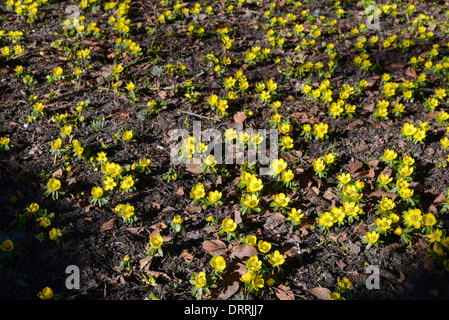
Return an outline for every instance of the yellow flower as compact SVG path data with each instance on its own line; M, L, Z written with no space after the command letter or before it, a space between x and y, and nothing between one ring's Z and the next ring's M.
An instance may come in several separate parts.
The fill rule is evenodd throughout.
M215 159L214 161L214 157L212 154L210 155L205 159L205 163L206 165L211 167L215 167L216 163Z
M250 257L245 265L248 270L253 271L257 271L261 269L262 265L262 261L259 260L257 255L253 255L255 256Z
M46 287L36 295L42 300L50 300L54 298L54 294L51 288L47 287Z
M204 185L201 183L199 182L195 185L197 186L192 187L190 194L190 196L196 200L203 198L205 196L205 192Z
M93 187L91 191L91 194L93 198L97 199L102 197L103 195L103 189L100 187Z
M37 212L39 209L39 205L36 203L31 203L27 209L28 212L33 213Z
M260 289L264 287L264 280L261 275L255 275L252 279L252 285L254 289L258 291Z
M422 217L421 210L419 209L410 209L406 212L408 213L403 214L403 217L407 224L407 226L412 226L416 229L420 228L421 226Z
M270 251L271 249L271 244L272 243L268 242L262 240L259 240L258 244L258 248L261 253L266 253Z
M419 129L412 124L408 123L404 123L402 130L403 134L407 136L413 136L416 132Z
M280 133L285 134L286 134L292 131L293 128L291 124L285 123L283 123L279 125L278 129Z
M123 134L123 138L127 141L131 140L133 137L133 133L130 129L129 131L125 131Z
M176 215L173 219L173 223L178 224L182 224L183 222L183 220L181 216L180 215Z
M375 231L371 231L373 232L367 232L366 235L366 239L368 243L373 244L377 242L379 238L379 234Z
M5 252L10 252L14 249L14 245L12 241L8 239L4 241L3 242L0 246L0 250L1 250Z
M270 165L270 168L275 175L279 174L287 167L287 163L282 159L274 159Z
M243 171L240 178L242 183L245 183L243 184L248 185L250 182L250 180L252 176L252 174L245 171Z
M245 282L245 283L249 282L253 279L254 275L255 274L251 271L248 271L248 272L240 277L240 281Z
M422 216L422 221L425 227L426 226L432 226L436 224L437 222L436 218L432 213L428 213Z
M70 125L66 125L62 128L61 129L61 133L66 136L70 135L72 131L72 127Z
M103 182L105 184L105 188L104 188L106 191L111 190L113 190L114 187L118 185L117 184L112 178L107 176Z
M226 267L226 260L221 256L213 256L213 257L210 262L210 264L215 270L219 271L223 271Z
M343 278L343 280L340 280L340 277L337 277L337 282L340 287L341 288L345 290L348 290L351 286L352 285L351 281L347 278Z
M48 189L52 192L59 190L61 186L61 182L58 179L52 178L48 181L47 185Z
M134 91L135 87L135 84L133 82L129 82L126 86L127 90L132 91Z
M384 151L384 157L385 159L390 161L396 159L397 157L397 153L392 150L388 149Z
M335 155L333 153L330 153L326 154L323 158L326 163L331 164L335 161Z
M410 175L413 174L413 170L414 171L413 167L410 167L406 165L399 168L399 171L400 175L409 177Z
M206 286L207 284L207 280L205 272L199 272L197 276L195 277L194 282L195 286L198 288L202 288Z
M290 202L290 198L285 195L284 193L279 193L281 194L275 195L273 196L273 200L276 206L279 207L284 207L288 206L289 202Z
M260 179L255 176L251 176L248 182L249 183L246 183L248 191L251 192L257 192L263 189L263 183L261 179Z
M337 176L337 178L341 184L345 184L349 183L352 179L349 173L342 173L342 174Z
M283 147L288 148L286 149L290 149L293 148L294 144L294 140L289 136L283 136L281 142Z
M42 112L44 108L44 105L42 103L38 102L39 103L35 103L33 106L34 109L38 112Z
M213 191L210 191L208 196L207 198L210 202L214 203L220 200L222 196L222 193L217 190Z
M331 213L326 211L320 215L318 219L318 223L324 226L325 227L330 227L332 226L334 222L334 218Z
M294 177L294 175L292 171L292 170L289 169L287 170L282 171L281 175L283 180L286 182L287 182L291 181Z
M274 250L276 251L274 253L269 255L269 257L268 261L271 265L275 266L279 266L283 264L285 261L282 255L283 254L280 254L278 250Z
M301 210L302 209L298 209L292 208L290 212L287 213L288 217L289 218L297 223L299 223L301 218L304 216L304 215Z
M357 187L354 185L345 185L342 190L345 196L350 197L348 198L356 199L356 200L361 198L363 194L358 192Z
M436 230L432 230L428 235L427 233L428 240L429 238L429 243L438 242L440 242L443 235L443 231L439 229L434 229Z
M124 204L120 204L115 207L115 211L119 213L122 217L127 218L128 218L132 217L135 213L135 209L132 205Z
M61 236L62 238L62 233L60 229L58 228L52 228L50 232L49 233L49 238L52 240L56 240L60 238Z
M392 210L395 206L395 204L392 199L391 199L387 197L383 197L381 201L380 206L382 210L387 211Z
M329 293L329 300L346 300L345 298L340 295L340 293L336 292L331 292L333 293Z
M139 165L141 165L143 167L147 167L151 164L151 160L146 158L141 158L139 161Z
M271 98L271 94L267 91L263 91L259 94L261 95L259 96L261 100L269 100Z
M54 69L53 74L56 76L61 76L63 73L63 69L60 67L58 67Z
M162 236L158 235L154 235L156 236L150 237L150 243L151 247L155 248L156 249L160 249L163 244L163 240Z
M324 162L323 159L319 158L313 161L313 168L315 172L322 172L325 168L326 167Z
M313 128L315 133L320 139L324 138L324 137L328 131L328 124L320 123L318 124L314 124Z
M358 214L361 210L359 206L354 202L345 201L343 204L343 208L344 212L347 216L352 216L354 217L358 215Z
M251 246L256 246L257 244L257 237L253 235L248 235L245 240L246 244L253 245Z
M389 219L385 217L381 218L383 219L377 218L376 221L375 220L377 226L379 227L381 231L385 231L391 228L392 220Z
M391 181L392 183L393 178L392 178L388 175L384 175L380 174L378 178L378 182L383 185L388 185Z
M407 187L404 187L400 189L399 192L400 197L404 199L407 199L412 197L414 193L414 190Z
M238 224L234 222L233 219L223 219L222 224L222 229L226 232L232 232L236 229L237 225Z

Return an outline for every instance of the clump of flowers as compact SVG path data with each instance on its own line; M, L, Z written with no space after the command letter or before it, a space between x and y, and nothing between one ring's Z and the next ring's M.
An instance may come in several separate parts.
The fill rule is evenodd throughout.
M115 211L116 211L118 216L122 218L123 222L128 225L130 225L136 221L137 221L137 217L135 213L135 207L129 204L120 204L115 207Z

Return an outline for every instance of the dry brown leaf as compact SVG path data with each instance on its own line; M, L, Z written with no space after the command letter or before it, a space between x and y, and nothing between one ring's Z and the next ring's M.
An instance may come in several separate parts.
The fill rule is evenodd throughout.
M408 68L405 73L408 77L409 76L413 78L416 78L417 76L416 70L413 68Z
M230 257L232 259L237 258L241 259L245 258L249 258L255 255L257 255L257 250L254 246L247 244L241 244L233 248Z
M200 164L189 163L187 164L186 165L185 170L190 173L194 175L202 174L203 173L203 169Z
M244 112L241 111L237 112L234 116L234 122L237 123L242 123L246 120L246 116Z
M357 171L361 169L363 166L363 162L357 161L353 161L349 163L348 167L349 173L353 174Z
M184 250L179 257L184 260L188 261L192 260L193 256L193 255L186 250Z
M186 211L188 211L190 213L201 213L202 209L202 207L200 206L198 206L190 204L188 206L187 204Z
M165 99L167 96L167 92L165 91L159 91L158 93L159 97L163 100L165 100Z
M355 243L353 243L353 242L349 240L348 245L347 243L348 248L350 251L352 253L356 255L361 252L361 247Z
M153 258L153 256L149 255L139 260L140 270L140 271L144 271L148 272L150 267L151 262Z
M100 231L101 232L102 232L114 229L116 228L116 219L114 218L112 218L101 226Z
M319 299L322 300L329 300L329 296L331 293L332 292L328 289L323 287L317 287L309 289L309 292Z
M56 178L60 179L62 176L63 172L61 168L59 169L54 172L53 173L52 175L55 179Z
M207 240L202 243L202 246L209 254L214 255L223 255L225 254L227 249L226 245L223 241L219 240Z
M446 202L446 198L443 192L441 192L433 202L437 204L441 204Z
M218 297L219 299L226 300L228 299L238 291L240 287L240 282L239 278L248 271L247 270L244 264L233 261L227 266L225 273L223 275L223 280L222 285L224 289L220 293Z
M180 196L183 196L185 194L184 191L183 187L182 186L174 193Z
M295 299L294 295L289 287L282 284L281 284L276 288L280 290L275 290L275 294L278 299L281 300L293 300Z

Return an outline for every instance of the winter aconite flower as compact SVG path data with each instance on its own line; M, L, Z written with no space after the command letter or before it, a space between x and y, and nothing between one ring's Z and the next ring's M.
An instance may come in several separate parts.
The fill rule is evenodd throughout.
M57 200L60 194L64 195L65 193L59 189L61 189L61 181L55 178L50 178L47 184L44 188L46 189L44 193L44 195L48 196L51 195L53 200Z
M204 185L202 183L198 182L194 187L192 187L190 194L191 198L193 198L195 203L197 204L199 200L206 196Z
M341 281L340 278L341 277L337 277L337 282L340 288L344 290L348 290L351 286L352 285L351 281L347 278L343 278Z
M258 248L261 253L268 253L271 249L271 243L266 241L260 240L259 240L258 244Z
M46 287L36 295L42 300L52 300L54 298L54 294L51 288L50 287Z
M225 270L226 266L226 260L221 256L213 256L210 262L210 264L216 271L221 272Z
M255 272L261 269L262 265L262 261L258 259L258 257L259 256L255 255L248 259L248 260L246 264L246 268L251 271Z
M226 218L222 221L220 233L222 234L225 233L227 234L227 238L229 239L233 236L235 235L234 232L235 231L237 227L237 223L235 223L233 219L229 218Z
M58 246L60 242L61 242L66 231L65 228L62 230L58 228L52 228L49 233L49 239L55 241Z
M158 235L156 235L151 237L150 238L150 246L148 250L147 249L147 254L152 255L156 255L154 254L159 253L160 256L163 256L163 252L162 247L164 242L162 236Z
M376 244L379 238L379 233L375 232L377 231L371 231L373 232L368 232L365 234L365 238L368 243L368 246L375 244Z
M270 168L273 174L277 175L287 168L287 163L282 159L275 159L271 162L270 167Z
M275 250L274 253L270 254L269 257L268 261L271 265L276 266L281 266L285 261L282 255L278 250Z
M13 241L12 241L9 239L5 240L4 240L2 244L0 246L0 250L4 252L11 252L14 248L14 246Z

